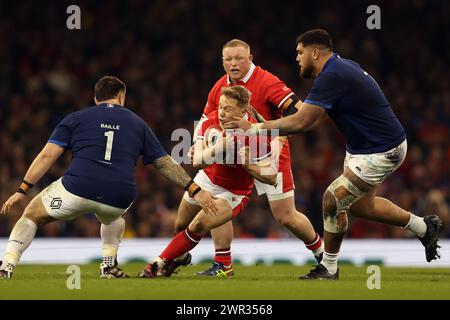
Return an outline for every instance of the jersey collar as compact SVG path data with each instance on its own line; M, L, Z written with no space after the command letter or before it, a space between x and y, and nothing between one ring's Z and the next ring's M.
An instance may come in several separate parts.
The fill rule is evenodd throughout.
M327 61L324 66L321 72L321 73L326 70L326 68L330 65L331 61L333 61L341 57L336 53L334 53Z
M247 74L240 80L238 80L244 82L242 83L247 83L251 77L256 67L252 62L249 70ZM231 82L228 76L227 77L227 84L230 85L231 83Z
M118 106L118 105L113 104L109 103L102 103L98 105L99 107L114 108Z

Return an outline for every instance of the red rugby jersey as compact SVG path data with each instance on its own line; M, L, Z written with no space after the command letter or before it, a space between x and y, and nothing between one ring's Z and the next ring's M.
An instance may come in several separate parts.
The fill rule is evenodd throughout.
M260 114L267 120L273 120L282 117L282 112L280 108L289 97L294 94L292 90L286 86L286 84L270 72L252 64L250 69L246 76L234 85L241 85L247 88L252 94L250 99L250 103L256 110ZM226 74L218 80L211 90L208 96L208 100L203 113L207 116L213 111L218 109L221 92L221 88L231 86L228 76ZM290 153L289 143L286 141L281 152L279 162L279 172L291 170Z
M234 152L228 153L231 158L232 164L228 161L224 160L224 164L215 163L203 169L213 183L238 195L250 195L254 184L254 178L237 162L239 149L244 145L251 146L250 156L254 159L260 159L269 156L271 152L270 147L270 138L261 136L261 137L254 136L250 137L246 136L242 136L241 138L235 137L235 143L238 145L234 148ZM215 142L215 136L223 134L223 130L219 124L218 110L209 113L207 118L201 123L196 134L196 139L201 139L206 141L208 145ZM257 122L247 114L249 121L253 122ZM250 139L256 139L256 141L248 140Z

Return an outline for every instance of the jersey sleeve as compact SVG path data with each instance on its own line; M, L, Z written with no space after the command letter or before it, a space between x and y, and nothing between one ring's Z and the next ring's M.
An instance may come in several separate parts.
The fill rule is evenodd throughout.
M310 104L319 106L328 110L332 108L335 103L342 97L345 91L345 87L342 82L336 74L332 73L325 73L320 75L316 78L310 91L307 97L304 102Z
M64 118L55 128L52 133L47 143L52 143L60 146L64 148L71 148L70 143L73 130L75 123L75 115L72 113Z
M284 103L288 98L294 94L292 90L282 81L278 77L271 75L266 79L267 87L265 93L267 99L270 103L278 108L282 107Z
M160 142L152 130L149 126L145 124L144 143L143 154L143 164L146 165L153 163L157 159L167 155L166 151L165 151Z

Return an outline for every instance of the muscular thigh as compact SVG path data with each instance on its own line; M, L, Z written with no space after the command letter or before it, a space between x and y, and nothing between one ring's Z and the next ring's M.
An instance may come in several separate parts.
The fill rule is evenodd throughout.
M271 209L272 213L275 218L282 218L287 216L295 211L294 196L278 200L273 200L269 201L269 205Z
M197 214L193 220L193 224L199 222L203 225L207 227L208 229L212 229L222 225L232 219L232 208L230 204L227 200L223 199L217 199L215 200L218 210L217 215L213 215L207 214L202 210Z
M32 199L25 209L23 215L34 222L39 225L45 224L54 221L56 221L56 219L50 216L47 211L43 204L41 199L40 194L38 195Z
M179 228L184 229L194 218L200 211L201 207L197 206L188 202L184 199L183 198L178 209L177 220L177 228Z

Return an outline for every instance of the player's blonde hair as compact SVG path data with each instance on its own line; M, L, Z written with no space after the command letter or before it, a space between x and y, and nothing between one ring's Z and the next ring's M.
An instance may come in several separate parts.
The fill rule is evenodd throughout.
M229 47L238 47L240 46L246 48L250 53L250 45L247 43L239 39L233 39L224 44L222 50Z
M237 106L241 108L246 108L249 104L251 94L249 90L242 86L238 85L239 86L223 87L220 93L224 96L229 99L233 99L237 101Z

